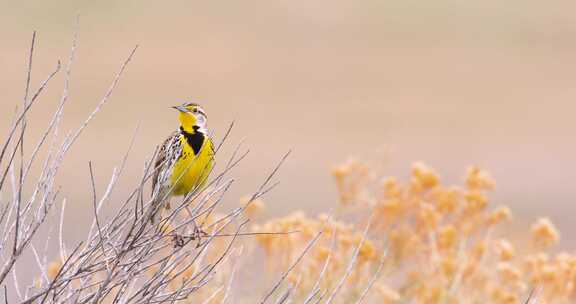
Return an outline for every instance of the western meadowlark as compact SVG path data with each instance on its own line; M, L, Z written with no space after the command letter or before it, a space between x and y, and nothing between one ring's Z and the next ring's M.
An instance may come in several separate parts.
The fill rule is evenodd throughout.
M207 125L207 117L204 111L197 103L185 103L181 105L172 107L179 111L180 126L178 131L173 132L162 144L155 160L155 170L152 181L152 202L150 219L153 223L158 214L163 205L169 207L169 201L172 196L186 196L189 192L194 191L204 186L214 165L214 149L213 142L208 134Z

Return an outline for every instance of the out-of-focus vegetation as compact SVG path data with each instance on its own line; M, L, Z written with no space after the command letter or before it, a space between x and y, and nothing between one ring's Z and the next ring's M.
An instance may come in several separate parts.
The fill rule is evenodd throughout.
M323 302L339 289L333 301L337 303L353 303L361 299L367 303L521 303L530 297L541 303L573 303L576 293L576 255L552 250L559 240L559 233L549 219L544 217L537 220L526 232L529 238L507 234L505 227L512 219L511 210L505 206L490 206L489 193L496 185L488 172L477 167L468 168L461 186L444 185L435 171L423 164L414 164L409 180L401 181L393 177L383 178L368 165L356 160L352 160L335 168L333 172L340 195L339 216L324 214L315 217L296 212L285 217L272 219L253 227L253 231L302 231L285 237L270 235L258 235L258 244L266 253L269 270L277 272L284 270L296 260L318 231L325 232L287 277L298 303L314 294L314 303L321 297Z

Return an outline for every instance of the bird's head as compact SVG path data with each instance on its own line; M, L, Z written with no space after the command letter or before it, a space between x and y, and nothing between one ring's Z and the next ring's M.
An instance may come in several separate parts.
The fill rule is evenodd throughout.
M205 134L207 127L207 116L205 112L199 104L193 103L184 103L184 104L177 106L172 107L179 111L179 119L181 126L183 130L189 133L194 133L199 131Z

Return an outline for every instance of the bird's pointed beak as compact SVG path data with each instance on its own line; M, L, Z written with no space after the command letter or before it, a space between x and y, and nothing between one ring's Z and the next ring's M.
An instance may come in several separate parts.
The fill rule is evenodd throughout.
M171 107L183 113L186 113L190 111L185 107L181 105L177 106L175 106Z

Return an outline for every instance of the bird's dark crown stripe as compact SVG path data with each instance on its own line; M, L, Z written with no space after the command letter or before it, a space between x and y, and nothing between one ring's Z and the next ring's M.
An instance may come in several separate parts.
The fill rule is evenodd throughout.
M185 107L198 106L198 104L191 102L187 102L189 103L185 103L183 106Z
M202 132L198 131L199 127L194 125L193 130L194 128L194 133L190 133L186 131L181 127L180 126L180 131L183 136L185 137L188 144L193 150L195 155L198 155L202 147L203 143L205 139L205 135Z

